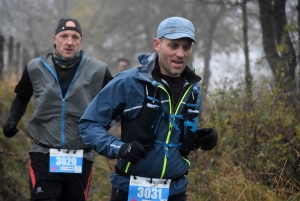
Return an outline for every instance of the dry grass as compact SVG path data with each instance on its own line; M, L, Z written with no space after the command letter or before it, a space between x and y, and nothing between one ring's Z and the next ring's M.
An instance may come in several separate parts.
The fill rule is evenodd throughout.
M296 153L300 150L297 136L300 136L299 114L299 108L286 108L290 105L285 106L283 102L277 105L275 101L268 103L272 106L266 106L262 105L252 111L244 111L240 105L245 101L240 96L227 97L227 92L222 94L222 98L216 96L216 100L223 100L216 103L221 105L213 105L214 101L204 102L204 108L208 108L203 113L203 118L201 124L212 126L218 131L219 137L218 147L211 151L205 152L199 150L190 154L191 167L188 174L189 184L187 188L188 201L295 201L300 200L299 160ZM20 131L14 138L8 139L3 136L1 128L0 135L0 181L2 185L0 189L0 200L12 201L17 200L29 200L28 175L28 153L31 141L26 134L27 125L33 110L32 101L28 107L25 115L18 125ZM88 201L109 201L111 188L109 175L114 169L114 161L97 155L94 165L93 176ZM2 127L7 119L11 102L15 95L13 91L16 81L12 80L0 81L0 126ZM293 125L298 126L293 136L293 128L289 123L289 116L294 117ZM274 109L278 118L272 118L276 115L267 115L270 107ZM258 141L253 141L254 131ZM293 166L295 170L298 175L292 173ZM255 126L256 121L260 123L259 127ZM274 100L272 93L269 100ZM254 149L252 143L256 143ZM266 94L264 98L268 100Z

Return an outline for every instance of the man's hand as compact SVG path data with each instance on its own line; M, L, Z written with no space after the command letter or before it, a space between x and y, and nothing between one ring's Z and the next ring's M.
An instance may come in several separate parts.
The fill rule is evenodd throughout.
M197 148L201 147L201 150L212 150L216 145L218 137L217 133L214 129L210 128L204 128L197 131L197 137L196 142Z
M181 142L180 151L183 156L186 157L189 155L190 151L195 150L195 146L197 138L197 135L193 132L189 133L189 131L185 137L183 136L185 135L181 134Z
M3 127L3 133L6 137L10 138L14 136L19 130L16 128L17 124L15 121L10 121L6 123Z
M135 165L138 161L139 159L147 157L146 156L146 152L151 149L151 146L147 145L143 145L138 142L135 141L130 143L124 143L126 144L122 145L119 151L119 157L122 158L126 159L130 162Z

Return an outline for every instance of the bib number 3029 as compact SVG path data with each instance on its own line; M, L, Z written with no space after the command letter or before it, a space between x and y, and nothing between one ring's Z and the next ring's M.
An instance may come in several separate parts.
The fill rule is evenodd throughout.
M60 149L61 150L55 149L50 149L50 153L49 170L50 172L61 173L82 173L82 172L83 150L75 150L77 151L72 150Z
M77 162L77 158L75 157L65 156L61 156L63 157L55 157L56 161L56 165L61 166L61 165L66 166L76 166Z
M169 192L169 188L171 180L150 178L139 177L135 176L131 176L130 179L128 201L133 201L131 200L138 201L166 201L168 200Z

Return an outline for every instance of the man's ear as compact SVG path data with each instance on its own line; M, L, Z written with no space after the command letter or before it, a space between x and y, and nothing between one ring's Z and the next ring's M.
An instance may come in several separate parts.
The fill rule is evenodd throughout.
M160 47L159 49L160 45L160 39L156 38L154 38L154 47L157 52L161 51L160 50Z
M56 35L53 36L53 42L55 46L56 44Z

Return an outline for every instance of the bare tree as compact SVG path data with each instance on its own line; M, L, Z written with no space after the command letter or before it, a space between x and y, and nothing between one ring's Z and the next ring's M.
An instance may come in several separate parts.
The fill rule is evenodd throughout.
M291 40L289 31L287 28L287 19L285 10L286 8L286 0L258 0L260 9L260 21L262 30L263 42L263 47L265 52L265 56L275 77L276 85L280 87L286 91L296 91L295 71L297 64L297 59L294 46Z
M214 36L215 30L216 32L216 27L221 17L223 17L226 10L223 6L220 6L220 8L215 8L213 14L207 13L208 21L208 29L204 31L207 31L206 38L203 42L204 42L204 49L203 53L204 59L204 70L202 86L203 88L203 92L206 93L209 85L209 81L211 76L210 68L210 64L212 51L213 41L215 40Z

